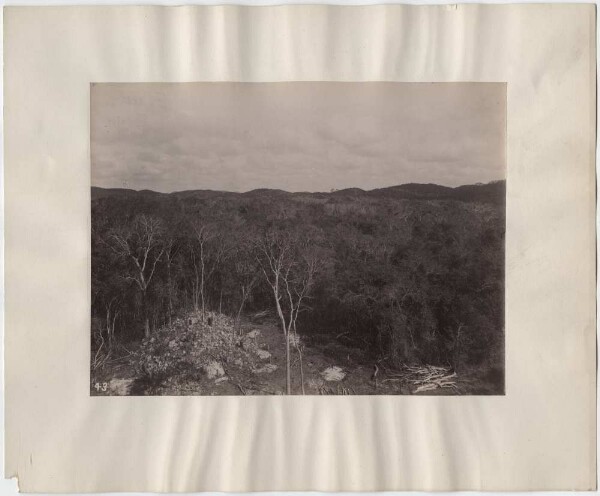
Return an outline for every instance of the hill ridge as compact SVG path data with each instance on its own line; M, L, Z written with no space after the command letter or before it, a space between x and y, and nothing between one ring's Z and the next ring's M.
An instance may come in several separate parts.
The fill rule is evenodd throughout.
M193 189L170 192L161 192L148 189L137 190L129 188L108 188L97 186L91 186L92 193L108 196L119 194L131 194L177 196L190 196L201 194L214 196L223 195L258 196L263 195L275 196L300 195L331 195L338 196L346 194L359 195L374 195L382 193L390 193L398 191L432 195L430 194L450 193L468 189L491 188L500 186L505 187L505 180L495 180L487 183L466 184L453 187L431 183L420 183L412 182L367 190L357 187L351 187L340 189L335 189L328 192L324 191L307 192L309 191L291 192L276 188L256 188L248 191L240 192L206 189Z

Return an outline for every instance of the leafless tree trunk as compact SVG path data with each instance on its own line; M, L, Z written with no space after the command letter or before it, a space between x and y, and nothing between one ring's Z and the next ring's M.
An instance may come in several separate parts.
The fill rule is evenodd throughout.
M228 257L230 250L223 237L217 236L208 225L199 221L192 222L192 227L200 253L199 263L197 264L194 255L194 265L195 269L197 290L200 294L202 317L204 321L206 310L206 286L221 263ZM198 266L199 264L199 282L198 279ZM196 302L196 310L198 305Z
M242 296L239 308L237 314L236 318L236 322L234 330L234 333L238 332L238 336L240 333L240 328L241 316L246 300L247 296L246 289L243 285L241 289L242 293Z
M286 345L286 391L289 396L291 393L291 366L290 343L290 335L289 328L285 335Z
M460 360L462 329L465 327L463 323L459 324L454 336L453 357L453 361L452 365L455 372L458 372L461 365Z
M259 276L258 274L259 268L252 260L251 248L245 239L238 244L237 260L234 266L235 275L239 283L241 295L241 299L236 318L236 329L239 334L240 331L240 325L242 312L244 307L254 288L258 281Z
M200 242L200 265L201 269L200 290L201 300L202 318L203 322L205 319L205 313L206 309L205 298L205 261L204 246L205 240Z
M117 297L114 297L106 306L106 329L108 341L108 346L109 352L112 348L114 343L114 331L117 317L120 312L116 310L118 302L117 301Z
M144 332L146 338L150 336L150 330L148 302L148 289L154 275L157 263L161 260L164 252L161 236L163 230L160 220L150 216L140 215L134 219L132 226L115 230L110 235L109 245L118 256L128 260L132 263L133 275L129 275L124 278L136 282L141 294L144 317Z
M142 295L142 303L144 315L144 335L146 339L150 338L151 332L149 314L149 306L148 304L146 291L144 288Z
M240 301L240 306L239 306L236 318L237 325L239 326L242 311L246 301L246 293L245 288L243 285L241 289L242 294L241 303Z
M173 239L169 239L166 243L165 248L165 258L167 270L167 281L168 289L167 287L168 297L168 305L169 313L168 317L169 325L172 325L173 305L173 298L172 277L171 270L173 259L175 255L177 250Z
M286 343L286 393L291 395L290 338L290 334L297 321L298 314L312 287L317 266L316 257L311 255L309 243L295 238L288 234L270 231L265 234L259 245L259 251L261 255L257 259L267 282L272 290L277 311Z
M294 343L298 354L299 360L300 371L301 381L301 387L302 395L305 395L305 388L303 368L302 344L296 330L296 324L295 320L293 324L294 336Z
M192 281L192 297L194 310L197 312L200 309L199 304L201 287L200 280L200 275L196 258L196 254L193 247L191 249L192 261L194 269L194 278Z

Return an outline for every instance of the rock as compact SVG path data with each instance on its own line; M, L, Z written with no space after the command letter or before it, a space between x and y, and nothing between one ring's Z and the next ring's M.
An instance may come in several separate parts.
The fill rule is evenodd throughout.
M219 384L223 382L227 381L230 379L226 376L222 376L224 377L217 378L214 382L216 383L214 384Z
M332 366L327 368L321 372L321 377L326 381L340 381L345 378L346 374L340 367L336 366Z
M234 360L234 364L240 367L243 367L244 364L243 360L238 358L239 359Z
M203 366L202 369L209 379L211 379L222 376L225 374L224 370L222 366L219 362L215 361L211 361Z
M253 369L253 373L257 374L271 373L277 370L277 366L273 364L266 364L265 366L258 368Z
M252 351L257 348L256 344L252 339L244 338L241 343L242 348L246 351Z
M260 330L255 330L257 329L250 331L246 336L247 338L251 338L253 339L259 336L260 336L261 332Z
M262 360L266 360L270 358L271 357L271 353L265 350L259 349L256 351L256 355Z
M108 386L111 395L117 395L124 396L129 395L130 389L134 379L111 379Z
M175 340L171 340L170 342L169 340L168 346L169 348L173 348L176 347L177 344Z

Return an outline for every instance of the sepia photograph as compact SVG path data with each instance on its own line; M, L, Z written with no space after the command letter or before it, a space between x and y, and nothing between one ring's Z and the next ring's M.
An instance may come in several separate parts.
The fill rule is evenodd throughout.
M91 283L90 394L95 396L158 395L505 395L505 329L506 84L498 83L295 82L291 83L98 83L90 85L91 171Z

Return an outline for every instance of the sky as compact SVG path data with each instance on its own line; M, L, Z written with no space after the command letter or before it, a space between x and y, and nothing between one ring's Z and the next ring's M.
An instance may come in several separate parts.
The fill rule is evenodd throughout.
M312 192L357 187L367 190L414 182L455 186L504 179L506 167L506 85L502 83L356 83L295 82L287 83L98 83L91 87L91 158L92 186L143 189L165 192L204 189L242 192L262 188Z

